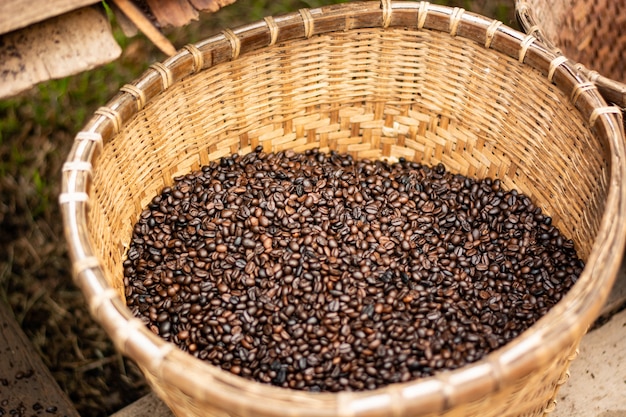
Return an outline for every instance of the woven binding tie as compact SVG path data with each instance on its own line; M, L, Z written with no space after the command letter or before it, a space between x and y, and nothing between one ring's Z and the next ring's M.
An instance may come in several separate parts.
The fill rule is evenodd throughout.
M92 170L92 164L88 161L84 161L79 160L75 161L69 161L64 163L62 169L63 172L76 171L87 171L91 176Z
M534 26L530 27L528 31L525 32L528 34L533 35L536 33L540 36L541 36L541 32L539 26L537 25L532 25Z
M67 204L74 202L88 202L89 198L88 194L84 192L68 192L59 194L59 200L58 200L60 205Z
M576 84L571 94L570 99L571 103L575 103L579 97L583 92L595 89L597 89L596 85L592 82L589 81L584 83Z
M485 40L485 48L490 48L492 42L498 29L503 23L500 21L494 20L489 26L486 31Z
M557 380L557 385L562 385L566 383L569 379L571 375L570 374L569 370L567 370L563 375L563 376L558 382Z
M162 343L158 348L158 354L151 357L148 365L159 379L163 379L163 361L169 356L171 352L175 350L175 345L171 343ZM142 322L142 326L145 327L145 326Z
M618 119L622 117L621 109L616 106L608 106L604 107L599 107L594 109L591 114L589 118L589 125L593 127L596 122L598 117L604 114L614 114L618 115Z
M241 41L231 29L225 29L222 33L230 43L231 45L231 59L235 60L239 56L241 48Z
M534 36L530 35L528 35L521 41L520 46L519 57L518 59L520 63L523 63L527 52L529 47L533 43L537 40Z
M94 314L94 317L98 317L97 313L101 306L107 302L110 303L112 299L118 296L117 292L112 288L110 287L99 293L96 297L93 297L93 301L90 304L90 309L92 314Z
M566 57L562 56L558 56L551 61L549 66L548 79L551 82L553 82L553 77L556 70L556 69L568 60Z
M314 20L309 9L300 9L299 12L302 18L304 27L304 35L307 39L311 37L314 31Z
M191 54L193 61L194 66L193 68L193 72L196 73L202 70L204 66L204 57L201 51L194 45L188 44L182 48L186 50Z
M78 132L74 139L77 141L90 141L96 143L97 148L100 153L103 149L103 139L100 133L94 132L82 131Z
M141 320L137 318L132 318L123 322L116 330L116 336L114 340L117 346L124 352L128 351L127 344L132 335L136 334L146 327ZM98 307L107 302L113 305L111 306L117 310L118 310L113 303L113 299L117 298L118 294L115 291L111 294L107 291L108 298L102 300L98 299ZM94 312L98 312L98 309L94 307Z
M278 25L276 23L273 17L269 16L264 18L265 23L266 22L268 29L270 33L270 41L269 46L271 46L275 44L277 40L279 31Z
M384 28L388 28L391 22L392 16L392 4L391 0L382 0L381 2L382 16L382 27Z
M455 7L450 17L449 27L449 31L451 36L456 36L459 24L461 20L463 13L464 15L465 10L461 8Z
M101 107L94 112L94 113L98 115L103 116L110 120L112 122L114 131L116 134L120 131L122 124L121 116L118 112L107 107Z
M424 26L426 18L428 14L428 10L430 3L428 2L421 2L420 1L418 10L417 27L418 29L422 29Z
M160 76L162 81L163 91L167 89L172 85L173 81L171 70L163 64L159 62L151 64L150 68L155 70Z
M94 256L90 256L75 260L73 263L72 266L73 273L76 278L80 274L86 270L96 268L100 266L99 260Z
M551 400L543 411L546 414L552 413L556 408L557 402L556 400Z
M138 111L141 111L145 105L146 99L145 92L141 89L131 84L127 84L120 88L121 91L131 94L135 98L137 105Z

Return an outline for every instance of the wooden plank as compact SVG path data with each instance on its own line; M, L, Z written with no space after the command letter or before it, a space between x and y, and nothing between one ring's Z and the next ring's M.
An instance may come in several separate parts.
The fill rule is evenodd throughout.
M8 306L0 301L0 415L4 416L23 415L58 415L72 417L80 417L67 396L60 388L18 324Z
M121 53L121 49L113 37L110 24L100 7L86 7L4 35L0 35L0 98L9 97L27 89L40 82L64 77L88 70L116 59Z
M23 28L27 26L89 5L100 3L100 0L56 0L52 1L48 0L0 0L0 34Z

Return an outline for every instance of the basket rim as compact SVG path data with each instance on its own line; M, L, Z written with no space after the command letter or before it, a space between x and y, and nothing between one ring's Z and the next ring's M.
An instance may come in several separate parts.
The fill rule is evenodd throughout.
M614 281L621 259L614 256L616 252L622 253L626 242L626 187L619 187L626 179L624 137L620 114L616 107L608 106L600 94L576 68L575 64L550 50L535 37L511 28L499 21L460 9L420 2L384 0L353 2L302 10L277 17L273 17L223 32L198 43L183 47L178 54L152 66L133 83L125 85L115 97L99 110L77 135L63 171L63 189L59 198L75 281L84 293L92 315L105 329L120 352L139 363L144 370L156 376L175 375L170 385L192 397L218 400L231 409L248 409L262 413L282 400L297 405L304 415L352 414L347 410L363 410L365 406L399 404L399 398L427 412L440 412L500 390L548 361L551 355L575 343L597 315ZM125 303L109 285L89 238L85 235L92 159L103 145L120 131L122 126L142 109L149 101L186 77L203 70L275 44L333 32L324 21L340 17L346 22L346 30L373 28L406 27L407 18L416 23L413 29L438 31L482 44L486 52L507 55L540 72L567 95L590 126L606 132L611 150L611 172L607 200L597 237L578 282L562 300L531 328L506 345L475 363L430 377L364 392L312 393L284 389L243 379L193 357L153 334L130 312ZM597 282L582 294L581 281ZM573 312L587 312L581 320L577 320ZM219 392L233 393L227 400ZM249 395L240 395L244 388Z
M611 102L619 106L626 112L626 83L606 76L593 69L587 67L592 67L592 63L576 63L576 68L581 72L592 82L597 86L607 101ZM515 11L517 20L520 26L525 33L535 36L557 55L563 55L561 49L546 35L542 29L542 25L535 16L532 6L528 4L527 0L515 0Z

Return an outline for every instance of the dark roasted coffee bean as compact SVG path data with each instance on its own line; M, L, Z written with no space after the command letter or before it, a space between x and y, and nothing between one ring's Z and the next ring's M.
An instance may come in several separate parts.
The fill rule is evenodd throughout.
M442 165L430 167L402 159L397 163L353 159L350 155L317 151L266 153L258 146L252 154L226 157L180 179L153 198L135 226L124 265L126 304L155 333L193 355L242 377L287 388L314 391L367 390L422 377L475 362L520 334L549 310L576 281L583 268L572 241L561 235L549 217L517 190L506 191L499 180L467 178L447 172Z

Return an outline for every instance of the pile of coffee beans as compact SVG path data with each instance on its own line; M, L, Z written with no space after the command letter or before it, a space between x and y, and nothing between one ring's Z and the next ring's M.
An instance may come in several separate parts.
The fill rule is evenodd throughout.
M573 286L583 267L572 245L528 197L513 190L503 190L499 180L476 180L447 172L442 165L431 167L403 160L393 164L375 160L355 160L349 155L316 151L267 153L258 148L250 154L229 156L180 178L152 200L137 222L124 266L127 305L155 333L197 357L243 377L288 388L313 391L367 390L456 368L475 361L513 339L544 315Z

